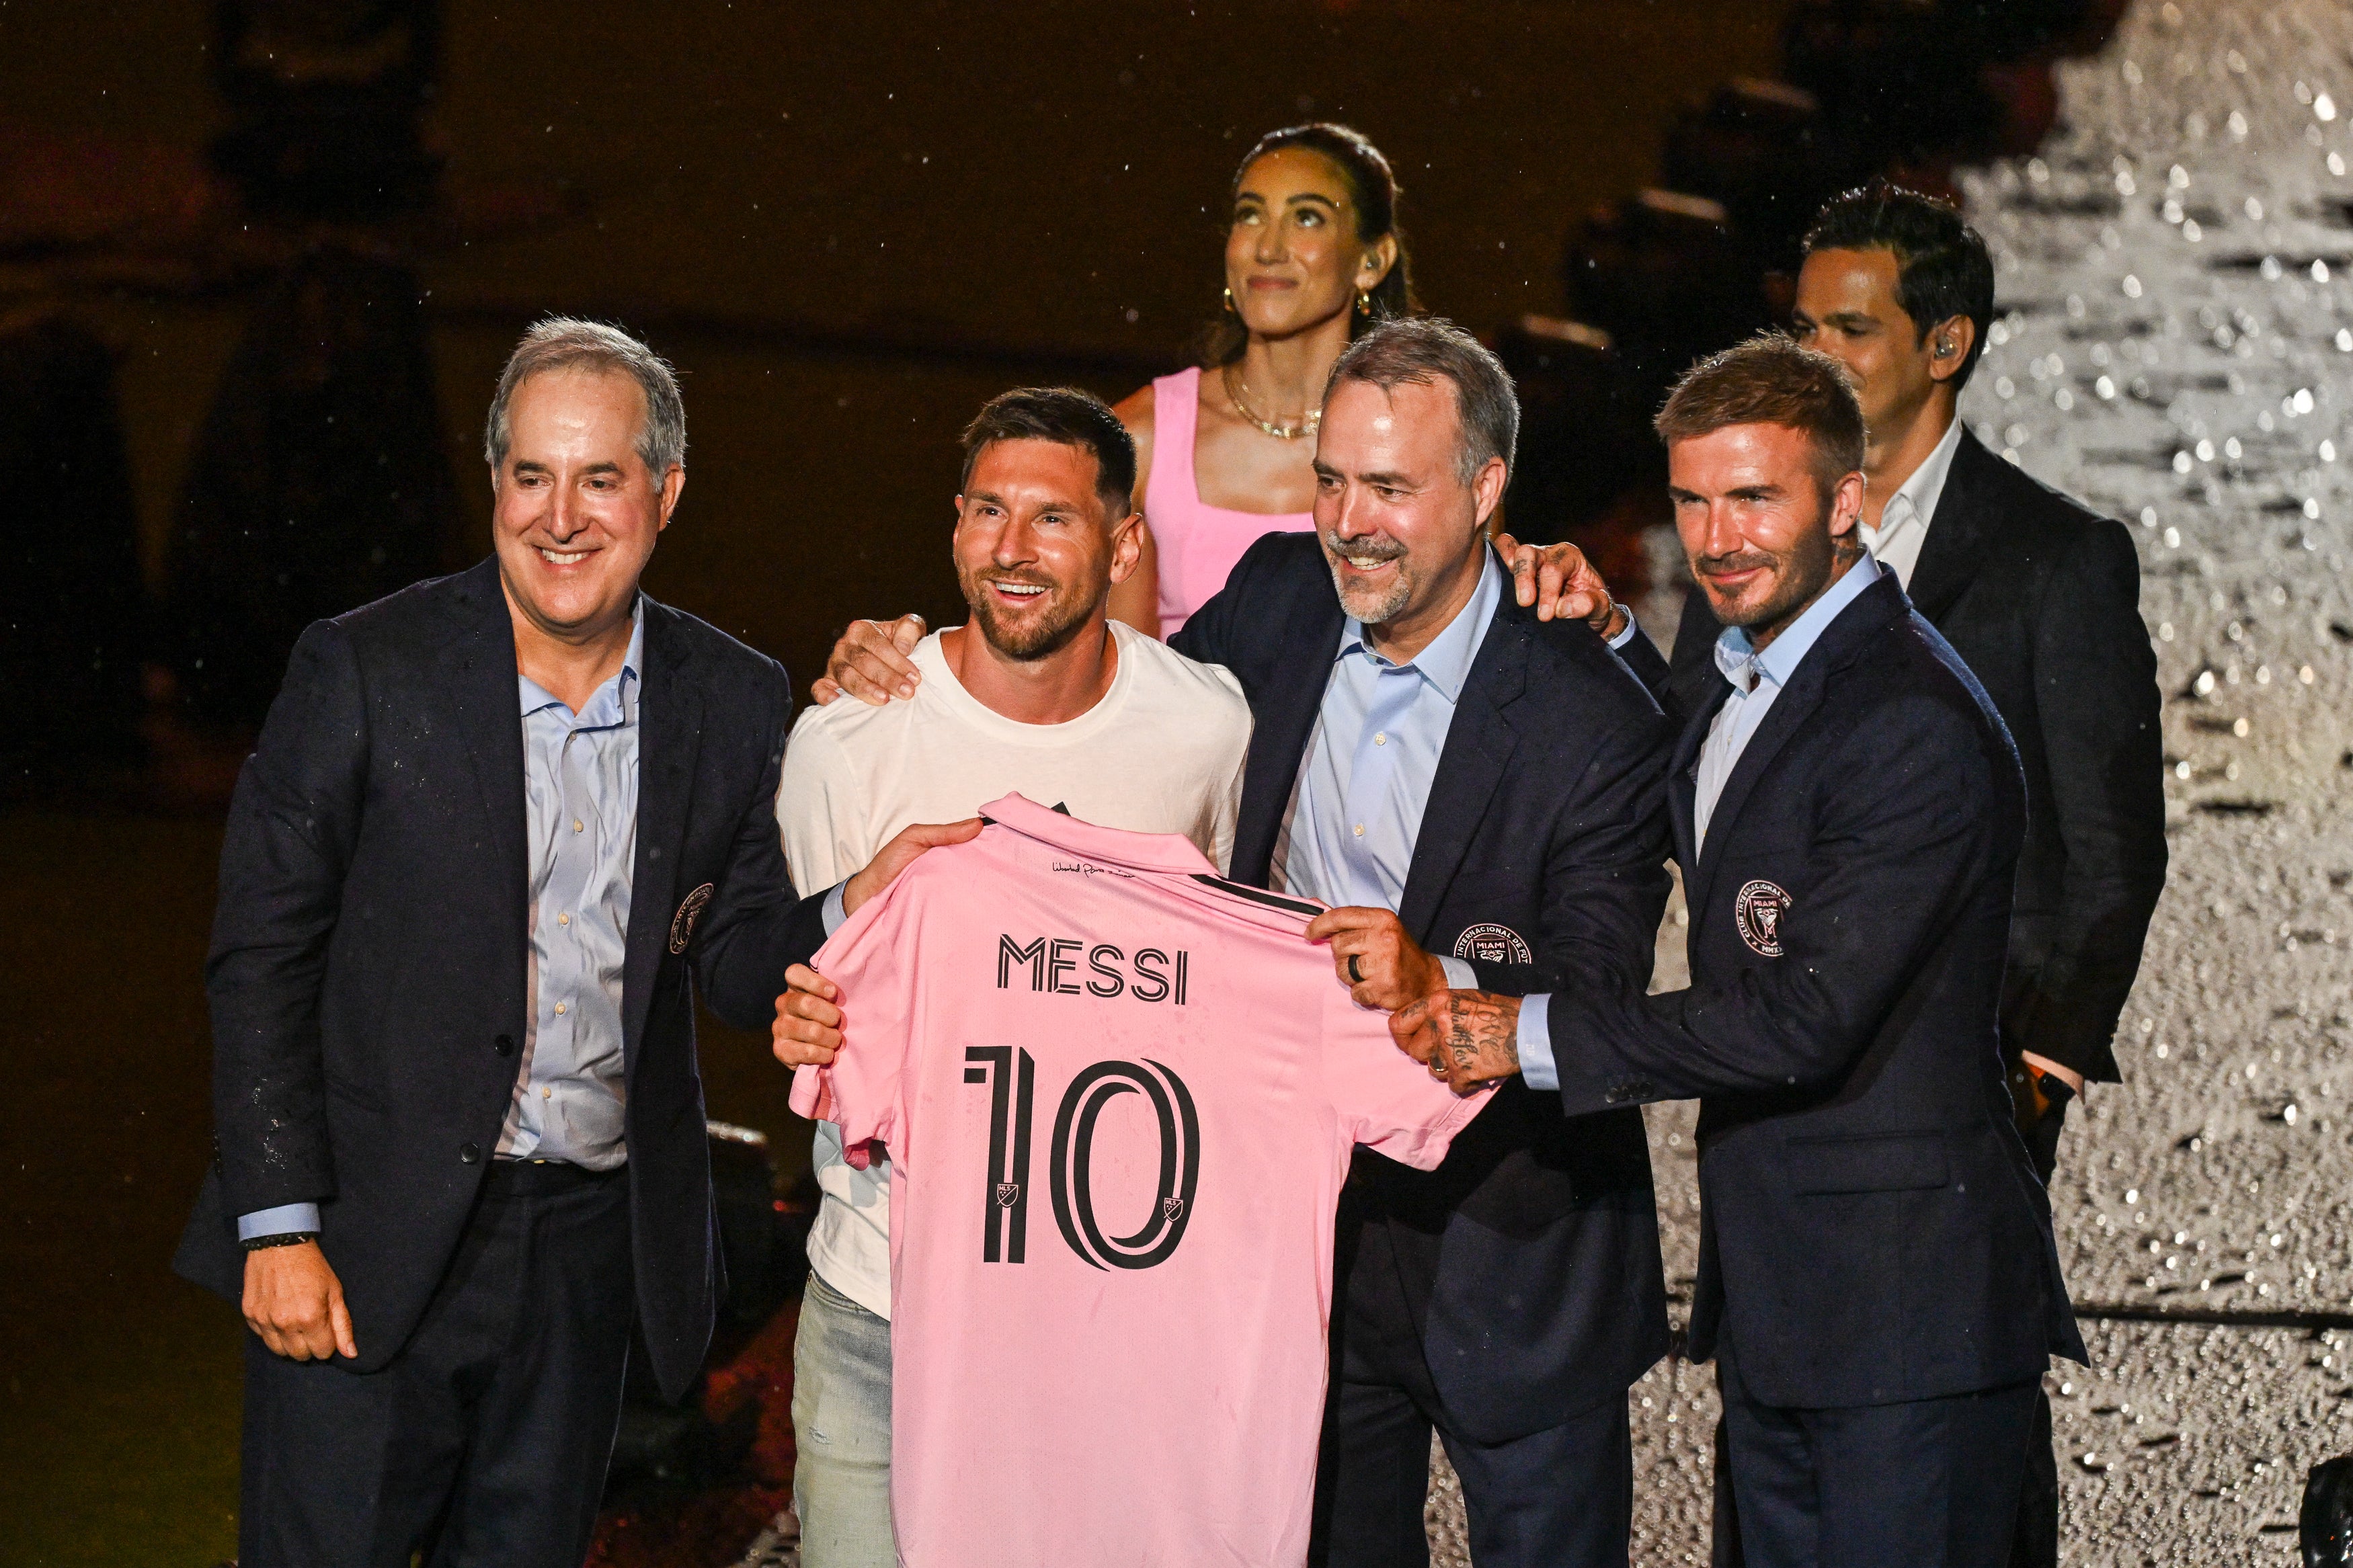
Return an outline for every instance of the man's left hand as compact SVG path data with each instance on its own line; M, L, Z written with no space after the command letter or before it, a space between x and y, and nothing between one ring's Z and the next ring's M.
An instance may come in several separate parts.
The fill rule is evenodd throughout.
M1493 542L1505 566L1513 574L1517 603L1535 607L1538 619L1582 619L1607 641L1623 633L1627 621L1613 601L1606 582L1575 545L1565 542L1542 547L1522 544L1507 532L1499 532Z
M1443 966L1413 941L1393 911L1379 908L1350 906L1329 910L1315 918L1304 933L1311 942L1329 941L1336 972L1358 1005L1393 1011L1448 985Z
M1468 1094L1491 1082L1515 1075L1520 1069L1516 1041L1521 999L1486 993L1444 990L1428 995L1393 1014L1390 1029L1401 1049L1441 1078L1459 1094Z

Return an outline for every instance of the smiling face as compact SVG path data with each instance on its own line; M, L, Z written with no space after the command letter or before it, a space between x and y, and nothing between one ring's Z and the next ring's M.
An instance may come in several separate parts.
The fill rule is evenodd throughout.
M952 547L960 587L984 638L999 654L1023 662L1043 658L1071 644L1081 631L1101 622L1111 586L1133 573L1140 550L1139 518L1099 492L1100 462L1083 447L1044 439L1022 438L994 441L980 450L958 502L959 513Z
M1244 172L1238 187L1225 253L1226 281L1237 310L1248 330L1262 337L1285 337L1332 320L1350 309L1357 293L1377 285L1396 258L1393 236L1366 245L1360 241L1347 180L1333 161L1305 147L1283 147L1256 159Z
M1864 490L1861 472L1841 476L1826 497L1813 438L1798 429L1778 425L1741 424L1675 442L1669 447L1670 489L1679 536L1693 573L1720 623L1745 627L1759 649L1815 600L1860 551L1854 536Z
M1965 315L1942 323L1915 323L1898 300L1898 258L1889 250L1826 248L1808 255L1799 272L1791 333L1802 345L1826 353L1844 364L1854 383L1873 444L1895 439L1914 424L1940 388L1947 385L1966 359L1975 327Z
M626 374L565 369L533 374L514 389L508 406L509 443L503 465L494 475L493 541L508 599L522 619L543 635L565 642L586 642L630 615L641 574L683 488L683 469L674 466L662 477L650 474L636 447L647 408L641 387Z
M1353 619L1385 631L1383 641L1409 658L1451 620L1474 587L1484 545L1482 529L1503 494L1506 465L1492 458L1467 484L1457 471L1462 437L1452 381L1428 382L1401 382L1390 389L1363 381L1342 381L1327 397L1318 437L1314 519L1342 604Z

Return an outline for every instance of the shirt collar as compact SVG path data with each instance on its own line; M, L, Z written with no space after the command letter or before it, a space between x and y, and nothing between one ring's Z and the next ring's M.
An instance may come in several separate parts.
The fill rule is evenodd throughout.
M644 632L643 598L641 594L633 606L632 631L620 672L599 687L575 718L575 727L597 728L628 721L635 713L635 688L641 679ZM518 672L521 715L526 718L551 706L563 708L563 702L530 678Z
M1957 415L1936 447L1889 500L1878 531L1883 534L1908 519L1925 529L1932 522L1957 450L1963 426Z
M1152 834L1117 830L1084 822L1060 809L1039 805L1016 792L979 807L984 822L1016 832L1094 862L1146 870L1215 877L1219 869L1182 834Z
M1825 629L1884 571L1866 552L1761 653L1754 652L1746 629L1728 626L1717 640L1714 652L1718 669L1742 694L1752 692L1759 680L1768 680L1777 688L1784 685Z
M1482 544L1483 566L1472 595L1444 629L1412 659L1396 668L1415 670L1451 704L1457 702L1470 675L1486 631L1494 616L1502 596L1503 573L1494 552ZM1345 623L1335 662L1358 650L1377 667L1389 667L1389 661L1372 650L1366 642L1363 624L1352 618Z

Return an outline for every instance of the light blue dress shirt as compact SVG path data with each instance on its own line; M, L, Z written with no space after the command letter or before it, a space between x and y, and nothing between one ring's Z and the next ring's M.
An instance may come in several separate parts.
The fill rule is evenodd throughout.
M1408 880L1419 826L1459 699L1509 583L1498 559L1489 551L1478 585L1458 616L1409 662L1397 665L1370 649L1361 622L1345 623L1316 723L1306 748L1275 849L1271 880L1275 889L1336 905L1398 909ZM1463 959L1439 955L1451 988L1476 989L1476 973ZM1630 616L1627 628L1610 645L1621 648L1636 630Z
M1490 551L1477 584L1461 612L1409 662L1398 665L1370 649L1363 623L1349 618L1344 625L1315 725L1311 734L1272 858L1274 888L1334 905L1397 909L1401 901L1427 799L1457 704L1504 589L1504 572ZM1441 956L1451 986L1475 989L1475 974L1462 960Z
M1734 689L1713 720L1696 763L1694 853L1701 852L1715 806L1746 748L1787 683L1824 631L1884 570L1867 553L1859 559L1759 654L1743 627L1727 627L1713 648L1716 665ZM1548 995L1537 994L1524 999L1518 1024L1517 1043L1523 1077L1531 1088L1556 1091L1559 1083L1548 1028Z
M502 1158L565 1161L595 1170L611 1170L625 1163L622 982L633 872L639 770L639 714L644 626L640 602L621 670L596 690L576 715L531 679L517 674L523 741L531 934L523 1061L496 1152ZM304 1202L244 1215L238 1226L240 1238L319 1229L318 1205Z

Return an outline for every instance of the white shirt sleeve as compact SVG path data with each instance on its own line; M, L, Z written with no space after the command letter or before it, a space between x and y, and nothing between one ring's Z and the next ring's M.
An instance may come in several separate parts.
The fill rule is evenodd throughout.
M777 811L787 868L796 890L804 896L818 889L838 885L865 867L872 853L860 780L842 747L805 716L790 736L781 770Z

